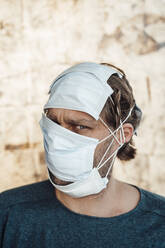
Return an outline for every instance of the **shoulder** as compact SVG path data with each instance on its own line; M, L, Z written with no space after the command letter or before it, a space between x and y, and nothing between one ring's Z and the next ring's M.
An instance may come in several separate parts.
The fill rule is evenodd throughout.
M54 189L50 182L48 180L37 183L34 183L29 185L23 186L9 190L5 191L0 194L0 209L6 209L15 205L21 204L24 203L40 201L42 200L52 198L50 197L54 196Z
M165 196L157 194L141 188L139 188L139 189L141 193L141 200L145 209L146 210L156 214L160 216L165 218Z

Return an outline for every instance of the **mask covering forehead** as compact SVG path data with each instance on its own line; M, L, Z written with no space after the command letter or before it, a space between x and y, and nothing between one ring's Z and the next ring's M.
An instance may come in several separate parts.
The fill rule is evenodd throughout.
M85 112L91 115L97 120L99 119L99 116L106 102L108 97L112 95L113 91L111 87L107 83L107 81L112 74L117 73L121 79L123 75L118 71L115 68L90 62L83 63L78 64L68 69L59 75L51 85L49 90L50 96L47 103L45 104L44 109L51 108L61 108L80 111Z

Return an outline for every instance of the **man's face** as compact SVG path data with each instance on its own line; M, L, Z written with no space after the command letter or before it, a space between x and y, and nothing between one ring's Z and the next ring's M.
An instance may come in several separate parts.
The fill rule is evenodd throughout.
M101 140L108 136L110 133L108 129L105 126L100 120L96 120L91 116L88 114L84 112L72 110L57 108L50 108L46 110L46 116L55 122L63 127L68 129L73 132L77 133L77 134L94 138ZM106 150L112 139L112 136L105 141L97 145L94 155L94 162L93 167L96 167L104 154ZM108 169L107 164L109 165L110 161L108 161L106 165L102 166L104 167L99 170L101 176L105 176ZM115 146L115 143L105 157L103 161L107 158L108 158L111 153L116 149L117 143ZM65 183L55 177L54 180L55 183L64 185Z

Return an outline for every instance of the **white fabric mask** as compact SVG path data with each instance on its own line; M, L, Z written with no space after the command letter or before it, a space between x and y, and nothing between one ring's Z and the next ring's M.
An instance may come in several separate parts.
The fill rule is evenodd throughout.
M101 178L97 168L93 168L91 172L92 173L89 173L88 177L83 180L77 181L73 183L63 186L58 185L53 183L49 175L49 178L54 187L63 192L75 198L78 198L86 196L93 194L96 194L103 190L106 186L108 182L108 180L105 176L105 178Z
M43 114L40 123L43 132L44 138L44 144L46 159L47 164L50 171L58 178L65 181L73 182L84 179L91 171L93 167L93 157L95 149L99 141L100 140L80 135L69 130L55 123Z
M115 132L122 127L123 123L122 122L120 126L116 131L112 132L106 124L100 117L100 119L108 129L110 131L110 135L109 135L100 141L96 139L85 136L80 135L58 125L48 118L43 114L40 123L41 128L43 132L44 138L44 145L46 158L46 162L49 169L53 175L62 180L72 182L71 184L63 186L55 184L50 177L50 180L55 187L61 191L73 197L81 197L93 194L97 194L105 188L108 182L107 176L109 173L112 166L117 153L121 146L123 145L124 141L120 142L115 135ZM111 142L101 160L96 168L93 168L93 164L94 152L97 145L112 136L114 137ZM102 162L113 143L115 138L119 144L120 144L116 151L114 151L102 164ZM105 165L108 160L112 159L108 171L104 178L101 177L98 170Z
M87 63L82 63L74 66L68 69L59 75L51 85L49 90L50 96L47 103L45 104L44 109L53 108L61 108L81 111L87 113L92 116L97 120L99 119L99 116L109 96L112 96L113 90L107 83L108 78L115 73L120 77L122 77L122 74L114 68L108 66L96 64L97 63L85 62Z
M60 126L52 121L48 118L42 114L42 118L40 124L44 137L44 141L45 155L47 165L51 173L61 180L68 182L74 182L68 185L62 186L53 183L50 177L49 178L52 183L56 188L73 197L82 197L87 195L94 194L98 193L105 188L108 182L108 178L101 178L97 168L93 168L94 151L100 140L80 135Z

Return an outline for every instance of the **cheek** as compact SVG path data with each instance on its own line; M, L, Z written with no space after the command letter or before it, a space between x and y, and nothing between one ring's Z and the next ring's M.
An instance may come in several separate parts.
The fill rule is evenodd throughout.
M109 136L110 134L109 130L105 127L101 127L97 126L99 127L95 130L94 130L93 134L95 137L96 138L100 140L100 141ZM102 144L106 143L104 142L102 143L100 144Z
M81 135L86 136L100 140L100 141L109 135L110 135L109 131L105 130L101 130L100 128L94 129L90 128L92 129L83 129L76 132Z
M97 154L104 150L105 150L104 147L103 143L101 143L97 145L95 150L95 154Z

